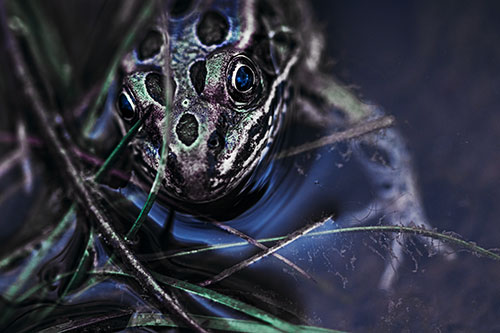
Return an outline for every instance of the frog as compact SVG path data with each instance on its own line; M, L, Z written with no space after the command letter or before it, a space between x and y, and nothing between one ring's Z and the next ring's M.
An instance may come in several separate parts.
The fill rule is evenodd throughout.
M157 17L142 35L135 48L124 56L116 79L110 90L104 113L113 112L114 118L102 117L91 136L97 137L106 128L101 120L116 121L124 136L136 123L143 123L131 143L134 174L138 179L151 181L165 158L165 174L162 181L158 204L203 218L208 216L199 212L200 206L233 210L231 199L249 189L266 174L258 171L278 168L276 161L288 162L294 150L283 146L282 136L304 123L317 129L318 133L336 132L385 117L381 107L362 101L352 92L332 77L324 67L324 38L306 3L282 1L183 1L163 2ZM419 224L430 228L424 213L409 152L399 131L391 127L352 138L346 142L376 188L376 199L365 208L353 213L351 220L364 222L377 215L385 215L385 223L404 225ZM57 237L42 235L23 249L17 257L38 256L38 249L46 250L39 276L49 279L57 272L65 269L58 259L72 257L65 254L82 250L77 240L87 232L86 216L70 209L54 232ZM106 268L109 261L101 235L91 230L84 258L91 256L93 268ZM397 238L393 243L392 254L381 279L381 287L389 290L402 257L403 244ZM12 279L11 270L21 272L21 281L25 282L34 260L12 260L14 267L2 266L8 273L0 275L3 285L18 288ZM110 190L105 184L100 184L102 204L123 192ZM105 208L119 228L122 221L118 206L109 205ZM137 301L143 295L129 290L131 306L143 310L149 305ZM123 306L126 284L109 285L118 290L119 304ZM141 243L130 241L126 243L142 254L138 246L148 242L148 238ZM104 298L112 295L90 291L86 296ZM86 291L79 291L68 298L71 303ZM201 234L207 238L206 225L200 225ZM374 159L371 150L381 152L381 158ZM28 266L28 270L19 269L17 263Z
M161 189L167 201L183 207L194 207L222 201L250 186L257 167L267 166L284 154L279 138L286 129L291 118L315 126L318 130L346 128L386 116L380 107L363 101L324 69L324 36L315 22L310 8L304 2L272 1L215 1L178 1L171 3L150 27L136 47L123 58L118 90L112 95L115 99L114 109L124 133L138 120L144 118L144 124L133 142L136 173L152 181L161 162L161 149L164 137L166 141L166 167ZM376 199L365 208L353 213L351 221L366 221L375 216L384 216L384 222L393 225L415 225L431 228L424 212L410 155L398 128L390 127L347 141L350 148L376 187ZM392 253L380 281L381 288L389 289L393 283L397 269L403 258L403 242L397 237L392 244ZM423 239L430 245L442 253L445 246ZM374 159L373 150L379 152L379 159Z

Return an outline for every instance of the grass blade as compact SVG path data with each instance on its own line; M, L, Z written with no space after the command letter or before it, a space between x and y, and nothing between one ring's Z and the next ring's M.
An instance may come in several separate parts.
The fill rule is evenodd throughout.
M226 224L214 221L211 223L224 230L245 240L250 244L255 246L263 250L268 250L268 247L267 247L251 237L236 229ZM284 263L289 266L307 279L310 280L315 281L314 278L294 263L285 257L277 253L272 253L272 257L273 256Z
M36 255L30 260L23 270L19 275L17 279L6 291L3 296L11 300L15 300L15 298L19 290L22 289L25 284L30 278L32 274L36 268L41 259L49 252L54 242L65 232L72 221L74 221L74 216L75 210L76 205L73 205L65 215L61 221L47 238L47 239L42 242L41 247L38 251Z
M279 153L275 159L279 159L292 156L321 147L343 141L350 140L369 133L389 127L393 125L395 121L394 117L390 116L383 116L385 117L378 118L374 120L361 122L343 131L333 133L314 141L303 144L302 145L290 148Z
M256 321L227 318L222 318L210 316L192 315L193 318L199 322L199 324L208 329L236 332L261 333L271 333L282 332L282 331L274 327L263 324ZM156 313L135 313L131 318L127 327L129 328L152 327L179 327L171 319ZM318 327L301 325L302 326L297 326L301 331L315 333L340 333L340 331L322 328Z
M153 16L155 1L147 1L137 17L137 20L130 25L130 30L124 33L124 38L117 51L111 63L105 76L105 79L103 83L96 99L90 110L88 117L83 128L84 136L87 136L91 131L98 117L98 111L101 106L114 78L120 62L124 55L132 45L139 30L145 23L148 20Z
M304 227L295 231L287 236L276 244L268 249L257 254L223 271L210 279L205 281L200 284L202 286L207 286L214 283L218 282L243 269L263 258L275 252L296 240L300 238L307 233L312 230L322 225L331 219L331 216L323 220Z
M160 275L156 275L158 280L170 286L210 300L224 305L267 323L275 327L280 330L287 332L296 332L301 331L296 326L280 319L260 309L235 299L212 290L197 285Z
M495 260L500 261L500 256L491 250L486 249L477 245L472 242L464 240L454 236L432 230L425 229L420 227L402 226L385 226L367 226L340 228L309 233L303 236L305 237L323 236L335 234L373 232L403 233L413 235L417 235L443 241L459 246L472 252L489 258ZM161 260L176 257L197 254L210 251L250 245L246 242L232 242L234 243L219 244L187 250L161 256L155 255L154 260ZM284 240L288 236L279 236L270 238L256 239L260 243L269 243Z

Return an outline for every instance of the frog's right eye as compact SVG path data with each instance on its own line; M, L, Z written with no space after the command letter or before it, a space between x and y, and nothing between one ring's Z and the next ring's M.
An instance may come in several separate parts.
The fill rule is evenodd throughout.
M136 107L133 99L126 91L122 91L118 97L117 105L118 103L118 109L122 118L126 121L130 121L135 118L136 111Z

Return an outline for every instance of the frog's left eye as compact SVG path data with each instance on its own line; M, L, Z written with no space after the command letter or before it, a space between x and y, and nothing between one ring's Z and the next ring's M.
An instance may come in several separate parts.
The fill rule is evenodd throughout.
M122 118L126 121L130 121L135 118L136 111L135 113L136 107L133 99L126 91L122 91L118 97L118 101L117 102L119 111Z
M244 64L238 64L233 72L232 79L233 80L232 85L237 91L243 93L249 91L253 87L254 83L254 73L252 69L248 66Z
M254 63L247 57L243 55L239 55L230 62L228 68L228 91L233 101L239 104L248 104L256 97L260 84L260 75Z

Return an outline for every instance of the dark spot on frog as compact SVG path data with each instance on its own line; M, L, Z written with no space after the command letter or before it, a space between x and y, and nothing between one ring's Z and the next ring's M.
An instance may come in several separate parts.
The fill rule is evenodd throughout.
M167 163L166 165L169 172L171 176L171 181L177 186L182 186L185 182L184 178L180 172L180 168L179 164L177 160L177 156L173 153L171 151L168 155L167 159Z
M207 152L207 161L208 165L207 172L208 179L213 179L217 177L217 171L215 167L218 161L218 156L225 147L225 136L227 132L227 128L228 124L227 115L222 114L219 119L216 129L211 133L207 142L208 151ZM211 190L216 189L210 184L208 185L213 188ZM220 184L219 187L224 185Z
M162 105L165 105L165 95L163 87L164 87L164 77L157 73L149 73L145 79L146 83L146 88L148 93L154 100Z
M140 44L138 50L137 54L138 58L142 61L152 58L160 52L163 42L163 38L161 33L155 30L150 30Z
M176 0L175 2L174 0L170 8L169 13L171 16L175 18L184 16L188 13L192 6L193 2L192 0Z
M176 127L176 133L180 141L187 146L189 146L195 142L198 136L198 122L193 114L185 113L180 119Z
M225 40L229 30L229 23L226 17L219 13L215 11L206 11L202 16L197 26L196 33L199 39L203 44L208 46L220 44Z
M190 78L194 88L199 95L202 93L205 86L205 81L207 73L206 65L205 61L196 61L190 68Z
M262 128L261 124L256 123L250 130L249 132L249 136L252 140L253 139L260 133Z

